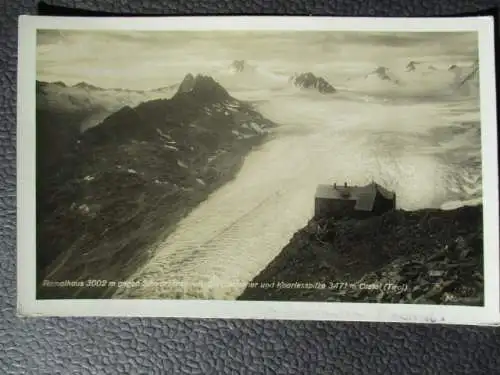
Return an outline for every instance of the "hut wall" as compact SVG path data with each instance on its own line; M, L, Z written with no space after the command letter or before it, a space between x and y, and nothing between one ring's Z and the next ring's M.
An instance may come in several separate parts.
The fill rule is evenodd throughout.
M354 213L354 207L356 202L353 200L336 200L324 198L315 198L315 217L323 217L327 216L330 217L352 217Z
M395 198L393 199L388 199L381 195L381 194L377 193L374 204L373 209L373 213L376 214L381 214L388 211L395 209Z

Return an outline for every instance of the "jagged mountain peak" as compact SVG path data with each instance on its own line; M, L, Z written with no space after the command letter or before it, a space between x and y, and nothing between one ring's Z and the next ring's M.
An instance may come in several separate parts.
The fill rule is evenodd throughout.
M177 94L189 92L194 88L195 77L190 73L188 73L184 78L179 87L177 91Z
M189 93L198 97L202 97L204 99L220 100L229 97L229 94L226 89L210 76L199 74L195 76L189 72L184 78L177 91L173 98L178 97Z

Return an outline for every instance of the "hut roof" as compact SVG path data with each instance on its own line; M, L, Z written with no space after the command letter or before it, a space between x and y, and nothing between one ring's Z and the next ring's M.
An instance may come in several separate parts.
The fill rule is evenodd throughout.
M318 185L316 192L315 198L337 200L351 200L356 201L354 208L355 210L366 211L371 211L378 193L384 198L391 200L395 198L395 194L376 183L373 182L364 186L350 186Z

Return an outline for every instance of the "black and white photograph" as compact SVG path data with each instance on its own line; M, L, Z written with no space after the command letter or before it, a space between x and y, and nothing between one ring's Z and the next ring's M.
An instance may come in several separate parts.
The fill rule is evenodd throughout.
M199 25L194 20L102 20L25 17L27 43L20 39L19 102L18 145L27 154L21 159L19 181L27 195L20 195L20 222L25 223L19 234L19 272L30 274L29 282L20 280L35 301L75 303L72 314L85 313L84 299L105 310L107 301L152 301L167 303L197 301L261 306L265 302L318 306L333 311L343 305L368 315L383 305L394 315L401 308L442 312L438 319L445 322L445 309L479 319L498 309L498 192L493 39L493 21L487 18L415 20L404 27L406 20L351 20L303 18L298 22L262 17L263 22L224 22L208 17ZM185 315L203 316L203 306Z

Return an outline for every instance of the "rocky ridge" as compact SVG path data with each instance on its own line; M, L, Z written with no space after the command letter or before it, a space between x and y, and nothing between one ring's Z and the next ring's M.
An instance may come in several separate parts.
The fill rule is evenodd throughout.
M124 280L153 254L155 243L162 240L188 212L204 200L213 191L231 179L239 169L246 154L265 140L275 124L263 117L248 104L234 98L220 85L210 77L188 75L173 98L147 101L135 107L126 106L106 118L101 124L78 135L61 158L57 160L57 169L48 172L37 180L38 222L38 298L97 298L110 296L113 291L105 288L65 287L56 288L44 286L43 281Z
M398 303L482 305L484 301L482 223L482 206L470 206L447 211L430 209L411 212L399 210L362 220L348 219L312 219L305 228L299 230L276 258L258 275L251 281L239 300L271 300ZM271 283L273 288L260 288L265 283Z

